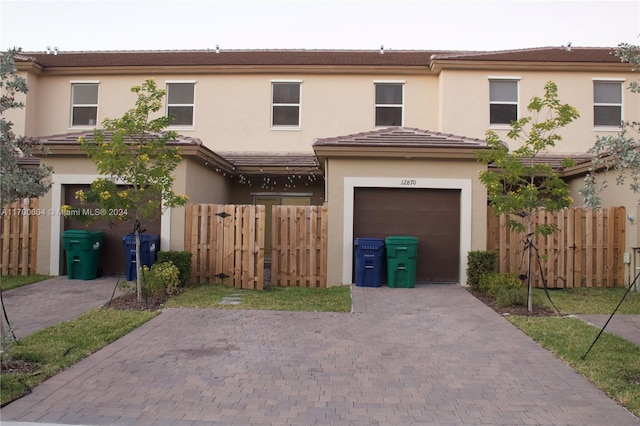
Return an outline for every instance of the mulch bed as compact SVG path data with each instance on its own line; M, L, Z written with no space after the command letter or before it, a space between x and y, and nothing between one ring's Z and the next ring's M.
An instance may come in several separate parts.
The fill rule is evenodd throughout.
M138 302L136 292L123 295L113 299L105 305L111 308L123 310L152 311L159 310L167 299L167 296L148 297L142 296L142 302Z
M534 306L531 313L529 313L526 306L515 306L501 307L496 304L494 298L478 291L469 289L469 292L496 312L503 316L514 315L523 316L542 317L557 316L558 312L544 308Z

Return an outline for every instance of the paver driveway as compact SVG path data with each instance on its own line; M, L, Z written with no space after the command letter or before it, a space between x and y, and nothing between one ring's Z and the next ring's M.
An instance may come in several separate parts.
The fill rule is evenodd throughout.
M37 387L34 392L2 409L2 420L50 422L74 424L199 425L222 424L394 424L469 424L640 425L640 421L460 287L452 285L434 285L403 289L353 287L354 313L308 313L226 310L171 309L121 339Z

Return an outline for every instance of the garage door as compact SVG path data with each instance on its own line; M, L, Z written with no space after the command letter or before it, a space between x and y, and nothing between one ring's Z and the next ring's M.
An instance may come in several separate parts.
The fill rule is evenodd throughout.
M453 189L354 188L354 238L384 238L391 235L401 235L414 236L419 239L416 277L417 283L434 282L459 282L460 246L460 203L461 191Z
M129 233L133 232L133 222L124 222L118 221L112 222L102 219L91 223L87 229L94 231L101 231L106 233L104 241L104 245L101 251L100 265L103 269L103 275L122 275L126 274L126 257L122 241L123 236ZM80 206L79 201L75 199L75 192L79 190L88 191L89 185L64 185L65 204L77 207L94 208L94 205L88 205ZM142 227L146 229L145 234L156 235L160 235L160 213L158 213L158 218L152 221L146 221ZM64 220L64 229L85 229L85 224L69 218ZM67 274L66 267L66 257L63 257L64 265L63 263L64 274Z

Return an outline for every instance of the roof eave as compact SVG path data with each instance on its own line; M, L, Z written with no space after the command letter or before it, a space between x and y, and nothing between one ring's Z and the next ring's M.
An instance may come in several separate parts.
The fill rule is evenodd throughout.
M485 70L506 70L531 71L574 71L623 72L631 72L629 64L623 63L606 63L584 62L557 62L535 61L494 61L447 59L434 59L431 63L431 69L434 73L438 73L445 69L450 70L464 69Z
M318 158L384 158L417 159L441 159L464 160L472 160L476 161L476 151L486 149L486 147L461 147L457 148L447 147L417 147L395 146L390 145L386 146L340 145L342 146L330 145L315 145L314 150Z

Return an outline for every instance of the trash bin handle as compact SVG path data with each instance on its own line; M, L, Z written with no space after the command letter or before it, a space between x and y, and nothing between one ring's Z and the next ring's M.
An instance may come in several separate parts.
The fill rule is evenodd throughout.
M409 248L405 247L397 247L397 250L406 250Z

